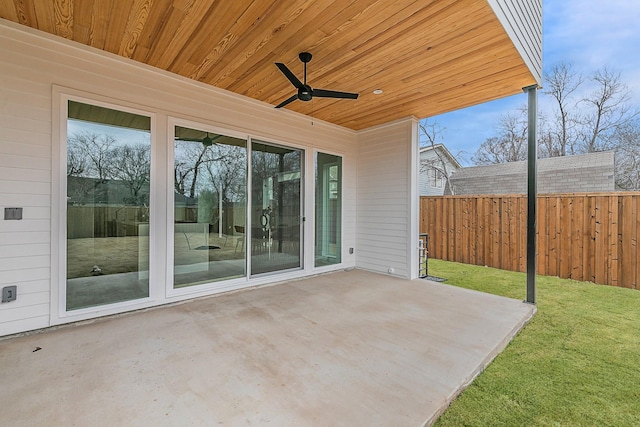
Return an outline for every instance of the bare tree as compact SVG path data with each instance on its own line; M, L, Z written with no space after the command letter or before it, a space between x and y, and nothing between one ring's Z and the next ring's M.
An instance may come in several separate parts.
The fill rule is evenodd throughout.
M67 192L68 202L75 204L82 204L87 203L88 197L93 191L95 187L93 180L86 178L88 172L87 157L82 146L70 142L67 146Z
M69 143L67 147L67 176L75 177L76 176L83 176L86 172L88 167L87 164L87 159L82 148L77 145Z
M72 134L68 137L67 146L67 189L69 201L73 203L92 203L106 200L108 191L104 184L111 178L112 157L111 152L116 140L113 136L98 134L85 131Z
M639 111L630 105L631 98L629 89L623 82L620 74L605 68L596 71L586 80L567 63L558 63L546 77L547 88L543 93L551 98L554 114L548 119L541 113L538 124L538 148L540 157L554 157L616 149L616 180L618 188L636 188L634 171L637 167L637 134ZM527 139L527 131L526 108L520 108L518 113L505 115L501 118L497 136L489 138L482 143L472 160L476 164L486 164L501 163L526 159Z
M216 189L221 192L224 203L230 203L243 200L246 196L245 186L246 182L247 159L245 147L241 147L226 145L220 145L215 148L215 154L221 161L209 163L205 166L211 182L215 183Z
M526 107L521 107L517 113L509 113L501 117L498 129L500 136L487 138L479 147L472 159L475 164L480 165L503 163L524 160L527 158L527 111Z
M623 190L640 191L640 120L636 120L629 122L618 128L613 138L616 148L615 160L616 164L616 174L615 179L617 188Z
M196 198L198 179L203 167L208 163L218 161L222 159L214 154L213 148L218 144L206 145L197 142L189 141L175 140L174 190L178 193L192 198Z
M111 135L102 135L85 131L73 134L68 139L68 149L74 158L72 166L77 174L81 168L82 175L86 177L97 178L99 182L104 182L110 178L112 162L111 150L116 141L115 137Z
M551 72L546 77L546 89L543 93L552 97L555 105L554 119L552 123L545 122L545 132L538 132L545 140L542 145L545 149L547 158L574 154L575 145L578 137L577 132L578 118L575 111L576 100L572 99L583 82L582 76L574 71L572 64L565 62L560 62L552 67Z
M111 153L112 159L111 167L113 178L120 181L126 186L130 193L125 202L135 205L144 205L148 203L147 197L149 193L141 190L148 189L150 176L150 146L147 144L139 144L137 145L126 145L114 148Z
M627 86L623 82L620 74L606 68L594 72L589 79L595 86L593 92L583 99L580 103L583 109L581 122L582 128L581 143L583 152L593 152L606 150L614 148L612 141L613 136L619 128L623 127L638 116L638 111L633 111L629 105L630 97L630 92Z

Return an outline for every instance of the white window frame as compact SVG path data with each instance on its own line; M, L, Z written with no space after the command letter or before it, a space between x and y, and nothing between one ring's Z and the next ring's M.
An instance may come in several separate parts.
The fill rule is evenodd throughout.
M429 174L430 176L430 183L432 188L443 188L444 177L444 173L435 167L434 166L430 166Z
M147 108L133 104L58 86L53 86L53 134L54 142L52 146L52 208L51 269L51 298L50 323L53 325L124 312L153 305L157 281L154 262L156 258L156 240L155 225L157 221L158 202L154 197L150 197L149 263L149 295L144 298L67 311L66 306L66 247L67 243L66 202L67 181L66 176L68 101L73 101L145 116L150 118L151 168L151 175L150 179L151 195L158 180L157 137L155 133L157 116Z
M345 221L345 200L344 195L346 186L345 181L346 173L346 169L345 165L347 157L344 152L340 152L336 151L319 148L314 148L308 167L313 175L310 185L310 193L311 201L309 206L313 208L311 211L311 215L307 216L307 222L310 229L309 233L311 246L308 250L309 260L311 267L315 273L321 273L334 271L343 268L346 264L345 260L348 254L348 249L345 243L344 233ZM315 267L315 224L317 220L315 213L316 187L315 178L315 160L318 153L336 156L341 158L342 163L341 186L340 194L341 200L341 209L340 218L342 230L340 240L341 259L340 263L325 266Z
M166 241L166 278L165 293L167 298L190 296L188 297L240 289L249 286L248 272L250 267L247 251L247 247L245 243L245 276L241 278L228 279L184 287L175 289L173 281L174 273L174 236L173 229L175 218L174 201L174 147L173 140L176 126L191 128L245 140L247 144L247 192L246 199L249 204L248 187L250 183L250 143L251 139L248 134L217 127L206 123L169 116L167 122L167 134L171 141L167 147L167 176L166 189L167 203L166 210L167 214ZM249 220L249 208L247 207L247 220Z

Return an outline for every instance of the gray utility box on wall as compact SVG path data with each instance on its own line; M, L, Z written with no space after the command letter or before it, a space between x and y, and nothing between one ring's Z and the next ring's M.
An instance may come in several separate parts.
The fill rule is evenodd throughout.
M13 285L14 286L6 286L2 288L2 303L8 302L15 301L17 297L17 286Z

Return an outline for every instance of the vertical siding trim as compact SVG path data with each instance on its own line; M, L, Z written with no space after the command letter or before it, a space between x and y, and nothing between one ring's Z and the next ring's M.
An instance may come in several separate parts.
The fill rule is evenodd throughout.
M411 123L409 139L410 146L408 160L408 165L409 179L407 187L409 202L408 218L409 224L409 235L407 241L408 247L407 251L409 256L409 271L408 278L412 280L418 278L418 251L419 241L420 204L418 184L420 155L419 144L419 120L416 118L412 118Z

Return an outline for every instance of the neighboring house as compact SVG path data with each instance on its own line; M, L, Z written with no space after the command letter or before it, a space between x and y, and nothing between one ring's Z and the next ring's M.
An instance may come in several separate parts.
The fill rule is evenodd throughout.
M450 176L456 170L461 168L461 165L443 144L436 144L420 148L419 156L420 160L419 173L419 192L420 196L436 196L444 194L447 183L446 176Z
M412 279L418 276L419 199L418 194L419 119L531 90L541 84L542 0L487 0L419 2L346 2L342 8L336 0L239 2L235 0L172 2L92 2L13 1L3 1L0 13L0 212L9 207L0 221L0 286L17 299L0 304L0 336L351 268ZM149 194L149 200L115 200L66 177L96 178L107 172L135 183L136 194ZM324 99L319 90L309 102L309 87L300 85L304 66L297 55L313 48L308 83L323 89L359 93L358 99ZM104 134L75 157L70 147L70 134L84 131ZM198 211L181 216L174 189L184 184ZM235 230L231 244L214 232L219 209L224 210L222 231ZM82 235L74 234L72 208L83 212ZM114 153L122 154L104 171L98 167ZM273 62L282 62L291 72L283 74ZM70 195L87 204L68 205ZM233 203L220 207L213 203L232 199ZM286 100L293 101L284 108L273 108Z
M537 164L537 194L615 191L614 151L607 151L580 155L538 159ZM508 163L461 168L450 177L450 181L456 195L473 194L523 194L527 192L527 161L522 161Z

